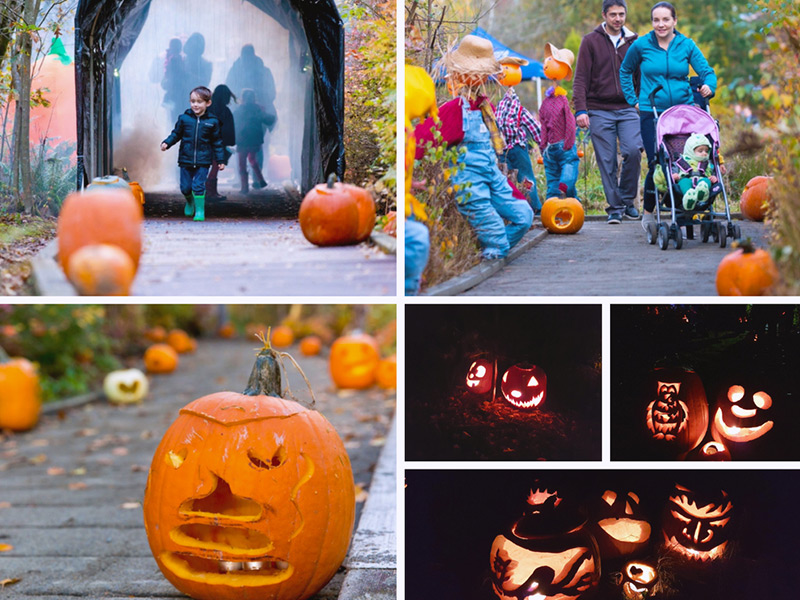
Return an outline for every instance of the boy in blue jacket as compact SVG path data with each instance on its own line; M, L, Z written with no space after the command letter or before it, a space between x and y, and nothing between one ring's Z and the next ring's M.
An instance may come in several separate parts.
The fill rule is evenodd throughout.
M165 151L180 140L178 162L180 169L180 189L186 200L184 215L203 222L207 176L214 157L219 165L219 171L224 170L224 150L218 118L206 111L211 104L212 92L206 87L200 86L193 89L190 94L190 108L180 115L172 132L161 144L161 150Z

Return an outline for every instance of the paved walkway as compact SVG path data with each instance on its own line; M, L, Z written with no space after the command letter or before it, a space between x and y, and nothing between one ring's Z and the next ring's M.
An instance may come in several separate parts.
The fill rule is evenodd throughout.
M160 573L150 552L143 526L141 506L149 465L158 442L183 405L202 395L225 389L242 390L255 356L256 342L201 340L196 354L183 356L176 374L151 377L151 393L142 405L116 407L101 400L69 408L50 406L33 432L0 437L0 549L7 544L14 548L0 552L0 581L20 579L0 589L2 598L53 600L68 597L117 599L126 598L165 599L183 597ZM368 491L357 501L357 531L344 567L314 599L350 599L375 597L363 591L363 581L379 579L392 598L395 594L395 474L394 434L389 435L395 404L394 394L375 389L362 392L337 392L330 382L325 358L299 358L315 390L318 408L335 426L350 453L356 484ZM294 393L304 399L302 382L292 373L289 380ZM389 447L376 468L382 450L388 443Z

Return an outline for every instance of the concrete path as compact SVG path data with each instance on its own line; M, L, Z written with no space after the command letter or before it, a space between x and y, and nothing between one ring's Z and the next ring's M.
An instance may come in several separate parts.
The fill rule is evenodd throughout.
M182 406L198 396L225 389L242 390L250 369L257 345L249 341L200 340L196 354L183 355L176 374L151 377L151 393L142 405L117 407L100 400L79 406L51 405L34 431L0 437L0 597L49 600L68 597L117 599L126 598L162 599L183 597L161 574L151 556L143 526L141 505L149 465L159 440ZM329 381L326 358L299 358L315 390L318 408L335 426L350 454L356 484L366 490L357 501L357 529L346 564L315 599L368 598L366 594L345 596L342 588L345 582L352 588L365 578L380 577L390 598L395 596L394 488L396 480L393 436L387 440L395 406L395 394L376 389L359 392L337 392ZM307 398L299 377L292 374L289 381L296 396ZM382 449L390 446L376 468ZM1 586L4 580L20 580ZM365 496L370 508L364 509Z

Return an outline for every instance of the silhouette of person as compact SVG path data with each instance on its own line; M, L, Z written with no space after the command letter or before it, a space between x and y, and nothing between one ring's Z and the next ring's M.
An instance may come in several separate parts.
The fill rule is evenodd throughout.
M172 38L169 43L164 59L161 81L161 86L165 91L162 103L167 109L169 122L172 123L182 108L187 96L185 92L185 82L186 78L184 60L182 54L182 44L180 39Z
M236 98L225 84L219 84L213 91L211 104L208 108L208 112L216 117L220 123L220 127L223 146L224 161L225 165L232 154L228 147L236 145L235 121L231 110L228 106L232 100L236 103ZM215 157L208 175L206 186L206 198L223 201L227 198L218 194L218 184L217 180L218 164Z
M199 86L209 87L211 79L213 64L202 56L205 49L205 40L202 34L195 32L185 41L183 47L186 76L184 87L187 95L193 89Z

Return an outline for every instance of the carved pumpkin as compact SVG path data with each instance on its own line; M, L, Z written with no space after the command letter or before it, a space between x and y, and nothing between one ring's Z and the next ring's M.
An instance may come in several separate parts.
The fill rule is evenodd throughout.
M176 369L179 361L179 356L173 347L165 343L158 343L147 348L144 354L144 361L146 370L151 373L170 373Z
M716 441L709 441L702 446L697 458L702 461L716 462L731 461L731 455L729 450L723 443Z
M141 232L143 217L142 209L127 185L127 189L102 186L81 193L75 192L68 195L63 204L58 219L57 231L59 263L66 274L70 256L81 247L93 244L112 244L118 246L129 255L135 267L138 267L141 250Z
M180 354L193 352L196 348L196 341L183 330L179 329L172 329L167 335L166 343L171 346L174 350Z
M769 204L770 199L769 188L772 178L765 176L756 176L748 181L741 196L740 203L740 209L742 213L747 219L760 222L764 220Z
M541 407L546 398L547 378L543 369L535 365L524 363L511 366L504 374L501 383L501 393L506 400L517 408L529 409Z
M277 348L284 348L290 346L294 341L294 334L291 328L286 325L280 325L272 329L270 341L272 345Z
M664 452L674 455L684 455L697 446L706 434L708 423L708 405L703 385L699 376L692 370L680 368L656 368L651 375L651 390L657 397L647 405L645 420L648 434L653 443Z
M716 288L719 296L757 296L764 295L779 278L777 269L769 253L762 249L755 249L748 241L736 242L739 247L724 257L717 268L716 279Z
M136 268L130 256L118 246L110 244L90 244L77 249L69 258L66 273L69 280L80 294L86 296L129 296L131 286L136 274Z
M466 383L468 390L476 394L484 394L488 392L493 388L494 384L495 365L493 361L486 358L476 358L471 364L467 373L466 379Z
M349 192L354 200L358 213L358 226L355 241L358 243L362 242L369 238L375 225L376 217L375 202L370 192L366 189L350 184L344 183L343 188Z
M389 390L397 388L397 364L396 355L391 356L380 360L377 367L376 374L376 380L380 388Z
M698 492L677 483L669 497L662 527L663 545L666 550L692 562L707 563L722 558L725 554L729 539L730 522L733 512L733 505L725 491L717 490L710 492Z
M329 367L332 378L337 387L347 389L364 389L374 384L376 376L376 370L380 359L377 344L373 337L360 332L340 337L332 343L329 360Z
M512 600L529 599L546 600L577 600L589 597L597 588L600 578L600 557L596 542L581 519L564 517L560 498L556 492L538 489L529 493L527 511L504 533L497 536L492 544L490 558L491 580L497 598Z
M546 200L542 207L541 214L541 220L542 224L550 233L565 234L570 234L578 232L581 229L584 222L584 210L580 201L574 198L564 198L554 197Z
M594 522L592 532L597 542L603 559L629 556L647 547L650 540L651 527L645 518L641 509L639 496L633 492L619 493L613 490L606 490L593 509Z
M641 561L633 561L626 564L622 571L622 596L627 600L644 600L653 596L658 582L658 573L654 566Z
M711 429L712 436L716 441L728 446L749 443L760 438L768 433L774 427L774 421L770 419L768 411L772 406L773 401L771 395L758 388L733 384L724 387L717 397Z
M333 426L320 413L272 394L280 394L280 369L273 350L266 347L259 353L245 393L221 392L204 396L184 406L163 437L153 457L143 502L144 524L150 547L162 574L180 591L199 600L303 600L314 595L336 573L347 552L355 516L354 482L349 458Z
M0 430L5 429L16 431L23 431L31 429L37 424L41 408L41 400L39 379L35 366L29 361L22 358L8 359L0 348Z
M149 390L149 384L146 375L137 368L119 370L108 373L104 379L103 388L105 394L109 401L115 404L124 404L141 402L146 396Z
M503 70L502 75L498 76L498 81L501 85L509 87L515 86L520 83L522 79L521 68L519 65L502 63L501 64Z
M322 344L321 339L315 335L305 336L300 342L299 347L301 353L305 356L317 356L321 350Z
M310 242L318 246L327 246L355 244L359 231L360 220L358 207L351 192L340 183L335 183L335 175L331 175L326 184L320 184L311 189L306 195L302 201L299 213L299 221L303 235Z

